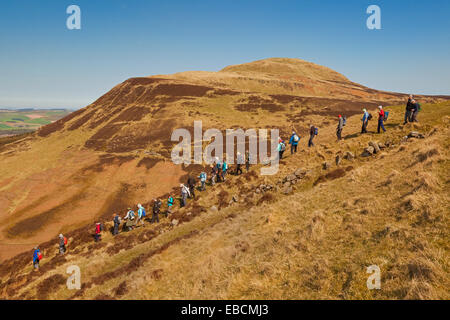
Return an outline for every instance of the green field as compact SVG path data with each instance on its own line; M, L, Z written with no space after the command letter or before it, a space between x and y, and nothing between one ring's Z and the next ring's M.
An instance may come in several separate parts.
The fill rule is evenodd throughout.
M72 112L72 110L54 109L56 110L32 110L28 109L24 110L14 110L2 109L0 112L0 135L20 134L33 131L44 125L51 123L62 118Z

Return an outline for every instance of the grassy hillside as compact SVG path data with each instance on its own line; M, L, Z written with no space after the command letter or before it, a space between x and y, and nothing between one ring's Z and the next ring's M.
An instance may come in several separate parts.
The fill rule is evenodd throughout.
M92 224L69 233L69 252L63 257L58 257L56 239L43 244L44 258L40 272L32 272L30 251L2 264L0 268L0 297L26 299L313 299L449 299L449 180L449 158L450 102L423 105L418 124L402 125L404 106L386 107L391 112L387 126L388 132L380 135L374 133L376 121L369 123L369 134L361 136L359 116L350 117L343 133L345 139L338 143L335 138L335 124L321 125L315 148L308 150L305 137L301 140L299 153L283 160L277 176L259 176L259 166L252 167L251 171L239 177L231 176L227 182L210 187L184 209L177 209L169 219L163 218L160 224L147 226L114 238L105 231L102 243L92 243ZM77 264L82 271L82 291L71 291L65 288L66 266ZM376 264L381 268L381 290L368 290L366 267ZM386 146L378 153L370 157L360 156L371 140ZM285 178L296 172L297 176L291 190L284 185ZM404 139L412 130L424 134L424 139ZM354 153L355 159L344 159L346 152ZM331 166L327 169L322 168L324 161ZM338 165L335 160L337 155L342 157Z

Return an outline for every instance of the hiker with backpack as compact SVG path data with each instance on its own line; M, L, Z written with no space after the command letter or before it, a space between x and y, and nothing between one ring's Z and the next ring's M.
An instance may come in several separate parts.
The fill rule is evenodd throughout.
M404 119L404 125L411 121L411 117L413 110L414 106L413 105L413 95L410 95L407 102Z
M387 119L385 111L384 111L382 106L380 106L378 107L379 111L378 126L377 131L378 135L380 133L380 129L383 129L383 132L386 132L386 130L384 126L384 121Z
M96 243L97 242L101 241L101 234L103 227L102 229L102 225L99 221L98 223L97 221L95 229L95 233L94 238Z
M362 125L361 134L367 133L367 129L368 121L371 120L372 117L371 114L368 113L366 109L363 109L363 116L361 120L362 121Z
M66 252L67 238L62 235L64 234L59 234L59 251L60 255L62 255Z
M316 126L311 125L310 130L310 137L308 143L308 147L313 147L314 145L314 144L313 140L316 135L318 135L318 128L314 127Z
M226 160L224 160L222 166L222 178L224 183L226 181L226 177L228 168L228 164L227 164Z
M134 229L135 223L135 215L134 211L130 208L129 207L126 216L122 219L127 220L125 226L127 229L127 231L132 231L130 230Z
M159 217L160 209L162 204L160 200L158 199L154 199L153 209L153 213L151 221L152 225L156 220L159 224Z
M289 143L291 146L291 154L297 153L297 149L299 141L300 141L300 137L297 135L295 131L293 131L289 141Z
M33 263L34 271L38 271L40 266L39 265L41 258L42 260L42 255L38 246L36 246L35 248L34 246L33 257Z
M246 172L248 172L250 168L250 155L248 150L247 149L245 156L245 160Z
M190 176L189 175L187 182L187 184L189 188L189 198L195 198L195 189L196 181L194 177Z
M146 213L145 208L140 204L137 205L138 209L138 215L136 223L137 225L140 221L141 226L144 226L145 224L144 219L145 221Z
M416 100L412 100L411 120L410 122L418 122L417 118L418 114L421 109L420 105Z
M173 194L169 194L167 201L168 210L167 208L166 218L167 216L168 218L168 215L172 213L172 208L174 203L174 199L172 195Z
M242 168L241 167L243 163L244 165L244 158L243 158L241 153L239 151L237 154L236 175L240 175L243 174ZM248 169L247 170L248 172Z
M342 117L342 115L339 115L338 118L338 125L336 131L336 133L338 141L342 140L342 132L344 125L345 127L346 121L346 117Z
M210 180L211 186L214 186L217 178L217 167L215 165L211 165L211 176Z
M283 156L284 151L285 153L286 146L283 140L280 139L279 142L277 150L278 150L279 156L279 160L281 160Z
M219 159L218 158L217 156L216 158L216 167L217 169L216 182L221 182L222 166L222 165Z
M121 221L119 215L115 214L113 216L113 225L114 223L113 232L113 236L117 235L119 233L119 229Z
M201 187L200 191L205 191L205 185L207 180L207 176L206 172L202 171L199 176L198 178L200 179Z
M189 194L190 193L188 188L183 184L180 185L181 191L181 207L185 207L186 205L186 200Z

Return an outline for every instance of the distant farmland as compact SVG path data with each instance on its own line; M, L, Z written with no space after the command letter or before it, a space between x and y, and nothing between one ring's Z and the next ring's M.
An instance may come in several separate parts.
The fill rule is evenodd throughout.
M4 136L21 134L31 132L36 130L40 127L60 119L72 112L72 110L62 109L35 110L33 109L22 109L16 110L0 109L0 136Z

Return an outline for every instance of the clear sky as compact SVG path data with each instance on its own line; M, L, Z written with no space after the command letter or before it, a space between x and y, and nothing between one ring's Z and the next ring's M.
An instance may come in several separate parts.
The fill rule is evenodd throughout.
M397 0L347 0L343 1L327 0L266 1L234 0L58 0L1 0L0 5L0 107L59 107L78 108L86 106L115 85L131 77L194 70L216 71L226 66L272 57L300 58L326 66L344 74L351 80L376 89L409 93L450 94L450 0L425 1ZM81 30L68 30L66 26L66 8L73 3L81 8ZM368 30L366 8L373 4L380 6L382 30Z

